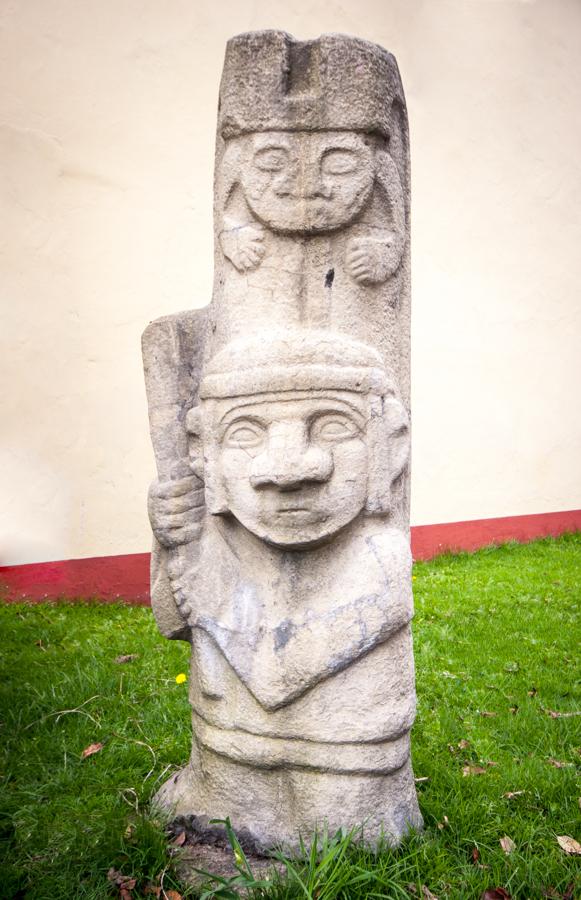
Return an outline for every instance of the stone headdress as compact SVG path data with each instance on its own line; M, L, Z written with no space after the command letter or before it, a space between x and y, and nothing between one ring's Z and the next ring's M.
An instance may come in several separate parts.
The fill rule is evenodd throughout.
M409 431L407 415L398 398L397 386L393 375L385 368L379 353L371 347L342 335L325 332L290 330L286 332L271 334L268 340L252 337L232 342L214 356L207 365L201 381L199 395L204 404L214 405L218 402L229 400L236 406L237 399L248 396L305 393L309 395L342 391L352 392L366 397L368 461L368 483L366 509L371 513L386 513L390 510L391 485L400 474L407 461L409 450ZM228 511L216 462L219 457L216 430L211 428L203 443L207 445L205 479L208 510L214 514ZM189 433L199 434L201 430L200 412L197 407L190 411L186 420Z
M373 43L340 34L325 34L315 40L297 41L285 32L272 30L239 35L228 41L220 90L219 131L225 139L244 133L271 130L296 130L317 131L329 129L376 133L386 137L390 136L392 106L395 100L403 104L403 92L397 64L393 56Z

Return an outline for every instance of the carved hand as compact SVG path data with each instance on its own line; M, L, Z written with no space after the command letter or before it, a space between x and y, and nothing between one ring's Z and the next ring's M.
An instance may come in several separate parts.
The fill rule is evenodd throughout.
M199 535L204 511L204 492L201 480L195 474L177 480L169 481L154 481L149 489L148 502L148 510L151 526L156 538L163 547L170 548L193 541Z
M347 246L346 259L346 267L348 272L357 283L363 285L377 284L383 282L393 274L397 268L401 259L401 248L395 234L386 233L384 237L358 237L351 240Z
M263 245L264 233L261 227L253 225L242 225L235 223L226 223L226 228L220 233L220 241L224 255L231 261L238 271L251 271L259 266L266 250Z

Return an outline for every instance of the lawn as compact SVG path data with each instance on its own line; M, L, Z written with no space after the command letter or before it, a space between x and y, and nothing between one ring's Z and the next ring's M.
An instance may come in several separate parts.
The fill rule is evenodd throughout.
M556 838L565 835L581 840L578 773L581 762L578 613L581 590L581 534L524 545L513 545L416 564L414 577L418 715L413 734L413 759L426 831L408 839L401 849L374 854L339 842L326 868L315 860L294 866L307 888L291 875L261 896L310 897L473 898L502 887L492 898L574 898L581 857L565 853ZM152 887L163 877L164 891L188 894L174 876L162 825L148 817L148 799L170 771L188 758L190 737L187 684L176 684L176 675L187 671L187 645L159 637L149 609L100 604L0 605L2 643L0 693L0 786L1 820L0 897L33 900L119 897L121 892L106 876L111 867L137 881L124 899L157 896ZM103 747L83 758L83 751L92 744ZM123 663L116 658L130 653L137 656Z

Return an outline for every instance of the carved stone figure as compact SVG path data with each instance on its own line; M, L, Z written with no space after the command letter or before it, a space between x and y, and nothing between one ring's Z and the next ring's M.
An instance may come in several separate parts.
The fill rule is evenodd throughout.
M250 271L261 265L266 249L264 240L266 228L278 235L307 236L337 231L357 223L357 227L344 232L346 237L344 264L349 275L359 284L366 285L384 282L399 266L405 240L405 231L402 190L394 163L383 150L381 140L376 137L338 131L289 133L270 131L265 133L247 135L230 141L223 162L224 182L222 186L224 217L220 239L223 253L239 271ZM375 192L381 192L377 202L372 202Z
M190 693L194 737L191 761L162 787L157 801L173 813L232 819L235 828L247 828L262 846L297 845L299 832L364 824L366 839L398 841L410 826L421 826L410 761L410 731L416 710L410 624L413 612L408 524L409 444L409 255L407 134L403 94L394 58L376 45L336 34L301 43L280 31L241 35L228 43L222 84L217 148L215 291L209 309L160 319L145 330L143 346L152 436L159 474L150 491L149 510L155 538L152 556L152 606L162 633L192 643Z

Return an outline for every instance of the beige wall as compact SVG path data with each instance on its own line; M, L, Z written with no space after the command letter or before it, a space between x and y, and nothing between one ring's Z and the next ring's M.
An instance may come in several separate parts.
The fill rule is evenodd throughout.
M144 496L154 470L147 429L139 346L140 332L151 318L208 302L211 290L211 187L217 91L225 40L238 31L281 26L302 39L327 31L351 32L389 47L398 57L407 93L412 133L413 243L413 409L414 419L413 524L581 508L580 325L581 233L581 2L572 0L295 0L5 0L0 5L1 75L2 283L2 441L0 525L2 563L138 552L149 548Z

